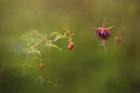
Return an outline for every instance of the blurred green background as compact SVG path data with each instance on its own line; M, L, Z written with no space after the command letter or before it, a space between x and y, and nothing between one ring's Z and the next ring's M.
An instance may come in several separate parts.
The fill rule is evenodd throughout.
M140 44L139 40L140 34L140 0L0 0L0 93L140 93ZM61 31L61 27L69 25L71 30L75 33L74 40L76 47L73 51L68 51L65 41L59 41L58 45L64 50L60 52L54 49L48 49L44 50L42 58L47 65L47 68L45 72L45 81L42 83L39 82L40 73L38 70L37 63L32 60L30 64L33 67L27 71L30 73L26 75L22 75L20 66L26 61L25 56L21 54L22 42L19 38L21 35L27 32L31 29L37 29L41 33L47 34L54 31ZM107 26L114 25L114 27L112 30L112 37L108 40L107 45L107 55L105 56L102 48L98 46L99 41L91 27L95 26L99 26L103 21L105 17ZM117 31L123 31L122 37L122 42L119 48L114 45L114 37Z

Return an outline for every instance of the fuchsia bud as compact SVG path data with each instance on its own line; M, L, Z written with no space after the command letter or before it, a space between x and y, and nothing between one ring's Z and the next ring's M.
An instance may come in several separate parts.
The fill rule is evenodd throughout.
M114 37L114 41L116 45L119 45L121 42L121 32L117 32L116 36Z

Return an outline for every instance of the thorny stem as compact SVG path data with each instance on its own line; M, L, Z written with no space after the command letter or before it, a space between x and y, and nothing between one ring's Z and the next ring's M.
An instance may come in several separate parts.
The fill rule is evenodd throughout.
M65 32L63 37L67 39L69 44L71 41L72 43L72 38L74 34L75 33L73 33L67 28L64 27L62 28Z

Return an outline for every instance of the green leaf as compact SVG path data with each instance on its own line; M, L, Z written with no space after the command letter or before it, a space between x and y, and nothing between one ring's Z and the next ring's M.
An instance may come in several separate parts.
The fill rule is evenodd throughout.
M62 36L64 35L57 35L54 40L56 41L64 37Z
M51 33L50 32L50 37L57 36L58 35L62 35L60 32L56 31Z
M62 34L59 32L53 32L50 34L51 35L49 36L54 38L54 41L56 41L62 38L63 38L63 34Z
M54 44L50 44L50 48L51 47L58 49L60 51L62 51L62 49L58 47L58 46Z
M41 52L38 50L41 48L48 47L52 47L58 49L60 51L61 51L63 50L56 45L52 43L54 43L54 41L60 40L58 39L63 38L63 35L61 33L57 32L53 32L49 35L53 38L52 39L48 39L47 36L47 34L44 35L40 33L36 30L33 30L27 33L22 36L22 40L24 40L25 44L24 52L28 54L38 55L41 56Z

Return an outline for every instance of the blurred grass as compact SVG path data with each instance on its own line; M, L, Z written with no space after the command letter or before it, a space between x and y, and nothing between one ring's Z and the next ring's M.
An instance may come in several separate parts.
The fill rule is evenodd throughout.
M65 93L139 93L140 89L140 75L139 71L140 63L140 47L139 38L140 34L139 30L140 30L139 24L140 20L140 11L139 0L0 0L0 60L1 58L0 67L0 93ZM74 51L68 51L66 47L65 41L61 41L58 43L63 49L62 53L54 49L48 49L44 50L42 59L47 63L47 69L45 73L45 83L41 84L38 79L40 76L40 72L38 71L37 62L31 61L32 69L29 70L30 74L23 76L21 73L19 66L22 65L25 60L24 56L19 53L22 47L22 43L19 38L23 34L31 29L38 29L42 33L49 33L53 31L61 31L61 28L69 24L71 29L75 34L74 40L76 44L76 47ZM98 46L98 40L95 34L92 30L92 26L100 26L104 18L106 18L106 24L115 26L112 30L112 37L108 40L107 45L107 55L105 56L102 48ZM120 47L116 48L114 45L113 36L114 38L116 31L124 30L122 43Z

